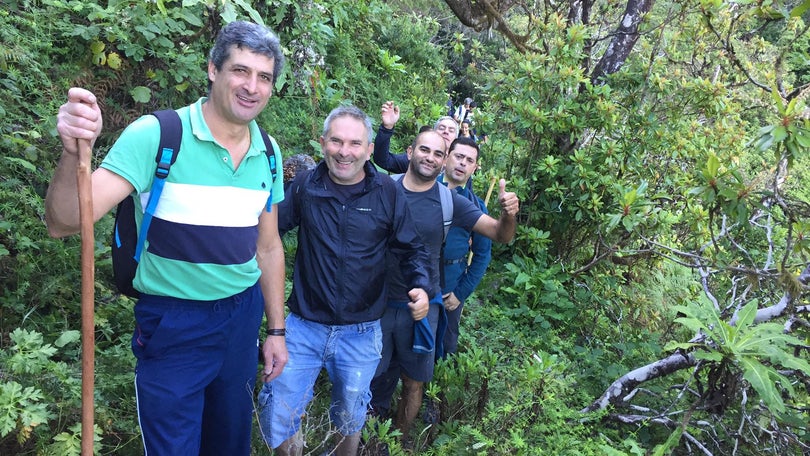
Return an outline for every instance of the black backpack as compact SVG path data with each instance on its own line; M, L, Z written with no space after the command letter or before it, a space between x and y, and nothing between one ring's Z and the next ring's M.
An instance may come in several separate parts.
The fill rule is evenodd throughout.
M151 113L158 119L160 126L160 140L155 159L157 164L148 202L144 211L139 234L135 219L135 195L130 195L120 202L117 208L111 244L114 282L120 293L133 298L138 298L141 294L132 285L150 224L155 212L167 177L179 153L182 134L182 124L176 110L162 110ZM260 129L272 175L271 189L277 178L277 171L275 153L277 146L275 142L264 130Z

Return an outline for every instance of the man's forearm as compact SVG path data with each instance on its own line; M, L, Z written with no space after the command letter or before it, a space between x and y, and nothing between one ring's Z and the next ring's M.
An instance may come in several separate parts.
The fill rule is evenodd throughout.
M514 237L516 229L516 217L509 215L504 212L502 212L498 220L498 226L496 240L502 243L510 243Z
M60 159L46 194L45 203L45 218L49 234L53 237L62 237L77 233L79 228L78 185L77 180L78 158L75 154L63 153Z
M275 329L284 328L284 315L285 265L283 246L279 245L263 254L257 254L257 259L259 262L262 273L260 283L264 297L264 306L268 329Z

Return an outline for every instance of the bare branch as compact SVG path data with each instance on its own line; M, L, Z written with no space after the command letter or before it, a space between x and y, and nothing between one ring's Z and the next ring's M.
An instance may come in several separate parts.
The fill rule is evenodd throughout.
M705 22L710 31L714 34L723 45L727 52L732 63L739 71L743 73L748 80L753 84L763 90L770 92L771 88L767 85L756 81L751 74L747 71L737 55L729 39L724 38L713 25L711 15L708 11L704 11Z
M581 411L584 413L606 408L609 404L620 402L628 393L639 385L645 382L668 375L673 372L693 366L697 362L691 353L676 352L662 359L627 373L612 383L607 389L602 396L587 407Z
M476 31L480 31L490 28L496 29L514 45L516 49L523 53L528 52L540 52L537 48L527 45L530 34L530 29L523 35L519 35L512 30L504 16L517 2L513 0L502 0L498 1L488 0L444 0L462 24ZM527 16L531 17L530 11L524 8Z

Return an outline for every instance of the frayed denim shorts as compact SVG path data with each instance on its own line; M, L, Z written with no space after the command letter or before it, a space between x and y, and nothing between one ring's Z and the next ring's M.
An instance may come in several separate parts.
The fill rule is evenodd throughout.
M286 319L286 342L289 358L280 376L264 385L258 396L259 422L264 441L272 448L276 448L296 433L301 425L301 419L314 395L314 386L321 369L326 369L332 384L330 409L329 414L333 425L341 435L350 435L362 430L371 396L370 383L381 357L382 343L382 333L379 320L349 325L327 325L307 320L291 313Z

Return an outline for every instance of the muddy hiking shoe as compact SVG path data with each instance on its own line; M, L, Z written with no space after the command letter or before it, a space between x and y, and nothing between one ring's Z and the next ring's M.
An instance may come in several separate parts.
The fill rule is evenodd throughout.
M437 425L440 421L440 414L439 403L435 399L425 398L423 402L424 407L423 418L424 423L430 425Z

